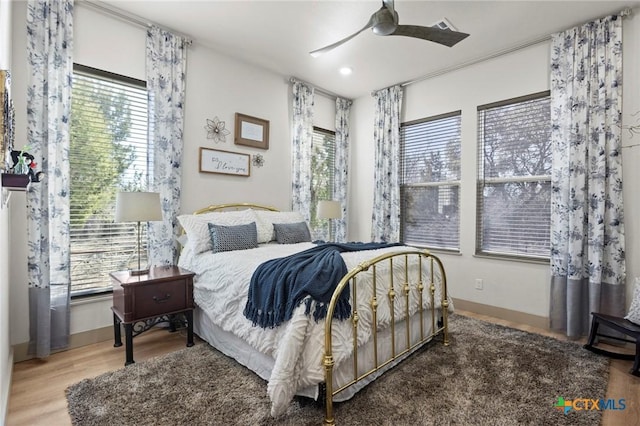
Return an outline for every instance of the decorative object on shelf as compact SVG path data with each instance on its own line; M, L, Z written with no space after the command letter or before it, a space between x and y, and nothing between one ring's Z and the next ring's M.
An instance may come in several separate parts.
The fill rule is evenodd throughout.
M342 216L342 209L341 205L339 201L329 200L322 200L318 202L317 211L317 217L320 219L325 219L329 220L329 240L332 241L333 239L333 227L331 221L333 219L340 219Z
M262 119L238 113L235 113L235 138L234 143L237 145L243 145L263 149L269 149L269 121Z
M163 220L159 193L151 192L118 192L116 200L115 222L137 222L137 238L138 260L138 268L130 271L131 275L146 275L149 271L149 267L141 268L141 222L158 221Z
M35 157L24 150L28 147L24 147L22 151L12 150L11 153L13 164L12 170L14 174L25 174L29 175L30 181L36 183L41 181L44 176L44 172L40 171L36 173L35 169L37 166L36 162L34 161Z
M22 154L22 152L18 152L17 159L14 163L13 167L12 169L14 174L21 174L25 175L28 174L29 170L29 166L27 165L25 157ZM12 157L16 151L12 151Z
M199 158L199 172L246 176L250 176L250 155L236 152L231 152L200 147Z
M28 188L30 183L36 183L42 181L44 174L42 171L36 172L35 169L37 165L34 160L34 156L25 151L26 147L19 151L15 150L11 151L12 166L10 168L11 173L2 173L2 187L14 191L26 191Z
M205 128L207 131L207 139L213 139L215 143L222 142L226 142L226 136L231 133L225 128L226 126L224 121L220 121L216 115L212 120L208 119Z
M8 153L12 151L14 139L15 119L14 107L10 92L11 81L10 72L6 70L0 70L0 170L4 171L9 168L8 159Z
M254 154L252 158L252 164L257 167L262 167L264 164L264 157L260 154Z

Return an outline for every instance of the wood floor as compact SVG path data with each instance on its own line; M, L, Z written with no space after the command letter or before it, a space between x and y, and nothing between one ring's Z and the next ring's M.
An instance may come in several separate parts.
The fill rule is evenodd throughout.
M30 360L15 364L12 379L12 384L6 425L52 425L59 426L70 425L70 419L67 412L65 390L68 386L84 379L94 377L106 372L122 368L124 361L124 347L114 348L111 340L52 355L46 361ZM603 426L640 426L640 379L628 374L632 361L611 360L607 397L617 400L624 398L626 402L626 409L618 411L609 410L603 411ZM137 337L134 341L134 360L139 361L174 351L185 346L186 338L183 332L169 333L163 330L151 330ZM535 333L539 333L563 339L563 336L535 328L471 313L458 311L458 313ZM569 397L580 397L589 398L591 395L565 395ZM553 399L561 395L550 395L550 410Z

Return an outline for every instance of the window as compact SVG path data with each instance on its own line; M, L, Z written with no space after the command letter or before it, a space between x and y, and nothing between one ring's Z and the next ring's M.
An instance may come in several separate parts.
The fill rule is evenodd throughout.
M461 129L461 111L451 113L402 124L401 129L401 188L401 238L404 243L440 249L459 250L459 208Z
M334 188L335 146L335 132L314 127L312 146L311 171L311 222L310 224L312 239L319 239L327 241L330 239L330 227L334 225L332 220L320 219L317 218L317 209L318 201L323 200L333 200Z
M548 258L550 246L550 198L552 157L550 139L550 98L549 91L478 107L478 136L479 140L478 173L478 202L477 253L540 258Z
M147 142L147 121L148 115L146 86L145 82L74 64L71 119L70 164L71 181L70 188L70 241L71 263L71 295L76 296L107 291L111 289L109 273L137 266L137 242L136 223L114 223L115 196L118 191L146 190L149 175L151 152ZM142 247L142 253L146 257L146 247Z

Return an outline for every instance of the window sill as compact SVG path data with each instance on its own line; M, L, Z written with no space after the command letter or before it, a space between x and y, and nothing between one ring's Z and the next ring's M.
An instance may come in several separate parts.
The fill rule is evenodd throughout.
M499 260L516 262L523 263L529 263L543 265L550 265L550 258L531 257L501 254L481 253L477 253L472 256L478 258L484 259Z
M97 293L72 296L70 306L96 303L106 301L112 301L113 299L111 289L110 291Z
M457 249L450 249L436 248L432 248L427 246L423 246L418 244L413 244L409 242L406 242L405 245L419 249L425 249L429 251L430 252L439 254L456 255L460 256L463 254Z

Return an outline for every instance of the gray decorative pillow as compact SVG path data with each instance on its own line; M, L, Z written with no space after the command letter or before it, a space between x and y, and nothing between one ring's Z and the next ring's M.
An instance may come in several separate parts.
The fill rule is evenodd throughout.
M635 285L634 290L633 297L627 316L624 318L640 326L640 277L635 277Z
M310 233L306 222L300 222L296 223L275 223L273 224L276 236L276 241L281 244L291 244L311 241Z
M257 247L257 230L255 221L248 224L231 226L216 225L209 222L208 226L211 237L212 252L220 252L238 250L243 250Z

